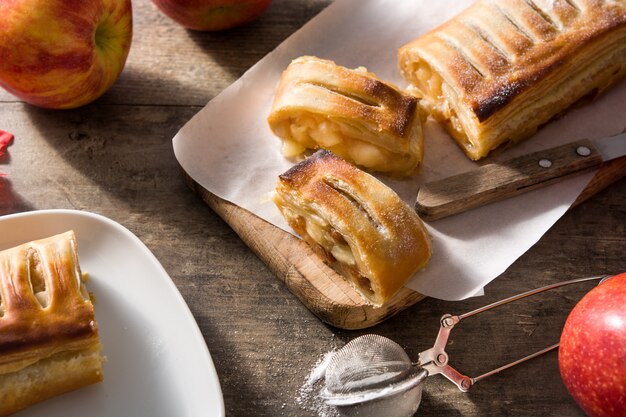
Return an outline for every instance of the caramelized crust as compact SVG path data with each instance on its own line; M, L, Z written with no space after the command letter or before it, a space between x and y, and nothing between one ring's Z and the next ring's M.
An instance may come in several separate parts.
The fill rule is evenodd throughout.
M351 281L354 287L371 305L380 306L392 297L416 272L427 264L431 254L430 238L417 214L390 189L375 178L325 150L320 150L306 160L296 165L279 177L274 197L274 201L289 224L326 262Z
M626 75L626 3L622 1L582 0L479 0L469 8L453 19L401 48L398 55L401 72L422 98L421 103L434 118L443 124L471 159L480 159L505 142L515 142L532 134L542 125L580 100L596 97Z
M25 244L0 252L0 415L5 415L52 396L102 379L99 336L92 303L82 282L82 275L78 261L76 239L73 230L65 233ZM83 366L73 368L67 364L82 362ZM28 375L37 375L36 379L30 380ZM65 372L58 373L65 364Z
M406 176L415 172L423 158L423 142L420 115L416 98L401 91L396 87L382 81L373 74L362 68L354 70L339 66L328 60L307 56L295 59L282 74L268 121L272 131L284 141L283 154L288 157L300 156L306 149L328 149L347 160L373 171L387 172L397 176Z

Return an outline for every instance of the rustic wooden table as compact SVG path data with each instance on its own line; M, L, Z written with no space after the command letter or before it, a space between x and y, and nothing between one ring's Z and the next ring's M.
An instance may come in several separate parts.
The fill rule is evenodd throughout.
M107 216L129 228L152 250L174 281L197 320L217 368L228 416L315 416L315 411L301 407L299 391L315 363L328 351L361 334L372 331L396 340L413 358L435 340L439 317L446 312L462 313L507 296L556 281L589 275L626 271L626 183L623 179L567 213L538 243L486 289L486 296L455 303L426 299L368 331L343 331L325 325L309 312L203 201L187 188L173 154L171 139L184 123L253 64L328 5L330 0L276 0L259 20L247 26L222 33L198 33L185 30L162 15L148 0L134 3L134 39L125 70L111 90L94 103L72 111L49 111L26 105L5 92L0 92L0 128L14 133L15 142L0 162L0 171L9 175L0 178L0 215L55 207L87 210ZM568 311L592 284L546 294L464 322L452 335L448 351L456 368L473 376L555 342ZM559 376L555 351L526 364L481 382L468 393L461 393L443 378L435 377L426 382L420 416L583 416L566 391Z

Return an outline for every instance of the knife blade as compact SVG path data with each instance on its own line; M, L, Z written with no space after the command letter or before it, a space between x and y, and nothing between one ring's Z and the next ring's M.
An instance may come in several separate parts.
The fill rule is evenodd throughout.
M525 155L502 162L488 164L474 170L425 184L419 187L414 210L425 220L436 220L474 208L517 195L560 181L565 178L585 172L597 167L604 162L626 155L626 132L617 135L598 139L585 139Z

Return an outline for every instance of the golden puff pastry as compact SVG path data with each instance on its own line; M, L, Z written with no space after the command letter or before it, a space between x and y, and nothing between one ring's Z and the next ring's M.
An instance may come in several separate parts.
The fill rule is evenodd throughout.
M294 60L283 73L274 100L268 122L273 132L283 140L283 155L289 158L301 155L307 149L327 149L343 158L368 170L386 173L398 177L410 176L417 170L423 158L423 141L420 111L416 98L401 91L396 87L384 82L363 68L353 70L337 65L332 61L305 56Z
M372 305L381 306L393 296L415 273L426 265L431 255L431 244L429 235L416 213L389 188L377 179L326 150L320 150L281 175L272 198L288 223L327 263L350 281L355 289Z
M76 239L73 230L62 234L31 242L0 252L0 416L5 416L46 399L103 380L101 346L92 303L83 283L83 279L78 260Z
M479 0L464 12L430 32L399 49L398 55L400 71L422 98L420 102L435 119L443 124L470 158L476 160L485 156L492 150L506 142L514 143L533 134L541 126L574 104L596 97L626 75L626 2L591 0Z

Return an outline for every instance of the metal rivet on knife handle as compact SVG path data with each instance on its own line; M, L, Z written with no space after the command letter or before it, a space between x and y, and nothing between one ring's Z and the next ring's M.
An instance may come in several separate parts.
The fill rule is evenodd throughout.
M548 159L543 159L539 160L539 166L543 168L549 168L552 166L552 162Z
M579 146L578 148L577 146L576 152L579 156L586 157L592 154L591 149L585 146Z

